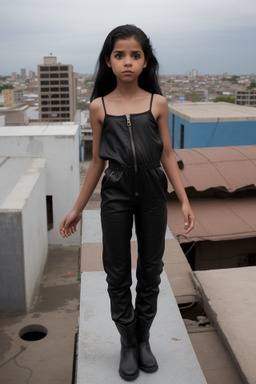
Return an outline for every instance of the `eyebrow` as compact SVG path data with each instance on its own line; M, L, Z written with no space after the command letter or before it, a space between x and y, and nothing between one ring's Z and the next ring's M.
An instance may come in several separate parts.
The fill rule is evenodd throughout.
M114 50L113 53L122 53L126 50ZM135 50L130 52L134 53L142 53L142 51L140 50Z

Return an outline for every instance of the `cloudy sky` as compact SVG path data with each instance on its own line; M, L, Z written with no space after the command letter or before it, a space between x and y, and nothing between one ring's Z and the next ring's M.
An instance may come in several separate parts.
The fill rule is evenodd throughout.
M118 25L129 23L139 26L150 37L157 57L160 62L160 74L184 74L195 67L202 74L222 74L226 72L230 74L245 74L256 73L256 0L121 0L1 0L0 10L1 14L0 33L0 75L8 75L12 72L20 72L20 68L37 71L37 64L43 63L43 57L51 53L57 57L59 62L66 64L73 64L75 72L92 74L104 40L109 31Z

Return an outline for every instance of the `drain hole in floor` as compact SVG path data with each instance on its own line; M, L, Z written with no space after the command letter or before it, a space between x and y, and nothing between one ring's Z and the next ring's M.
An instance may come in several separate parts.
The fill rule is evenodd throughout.
M180 304L179 307L180 312L183 319L197 320L197 317L200 316L205 316L204 310L200 303L198 302L194 302L190 303Z
M46 328L40 325L28 325L20 330L19 335L20 338L27 341L37 341L42 339L47 336L48 331L47 330Z

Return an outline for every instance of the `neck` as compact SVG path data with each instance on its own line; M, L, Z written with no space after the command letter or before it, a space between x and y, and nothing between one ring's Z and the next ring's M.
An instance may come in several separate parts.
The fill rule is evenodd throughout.
M117 85L114 91L112 92L117 96L121 96L122 98L129 99L139 95L144 91L138 86L138 82L125 83L121 82L117 82Z

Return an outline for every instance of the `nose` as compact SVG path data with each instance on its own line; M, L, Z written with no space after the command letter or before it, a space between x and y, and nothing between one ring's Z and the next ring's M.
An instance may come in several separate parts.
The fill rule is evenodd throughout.
M131 66L132 63L130 55L126 55L125 57L124 64L126 66Z

